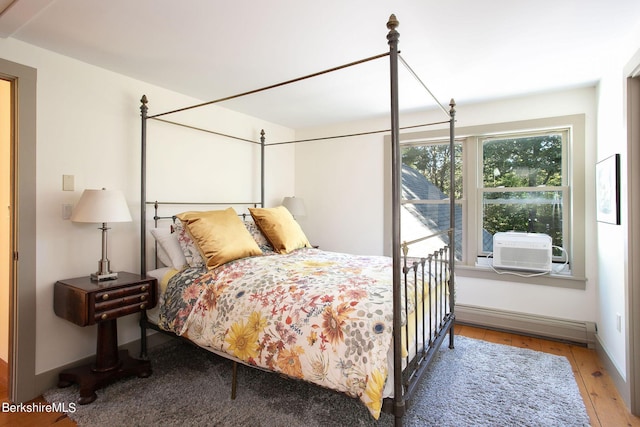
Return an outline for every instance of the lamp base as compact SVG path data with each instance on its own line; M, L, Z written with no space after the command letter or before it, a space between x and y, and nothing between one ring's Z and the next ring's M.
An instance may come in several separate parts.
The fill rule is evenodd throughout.
M102 259L98 261L98 269L95 273L91 274L91 281L98 281L113 280L117 279L117 272L112 272L110 268L110 262L106 255L107 251L106 236L106 224L103 224L103 244Z
M92 273L90 277L92 281L116 280L118 276L117 272L113 272L103 273L95 272L97 273Z

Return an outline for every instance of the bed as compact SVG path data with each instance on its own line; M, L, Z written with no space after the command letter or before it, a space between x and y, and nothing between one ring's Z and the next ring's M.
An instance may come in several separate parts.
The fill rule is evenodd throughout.
M387 22L389 53L348 64L352 66L366 61L389 57L391 93L390 106L391 128L385 131L391 137L392 233L392 256L365 256L326 251L311 245L304 232L287 209L281 206L267 207L264 201L265 151L279 142L267 144L264 130L260 138L260 201L239 202L183 203L191 208L185 211L181 203L147 200L147 123L153 119L176 125L163 117L185 108L149 116L146 95L142 100L141 272L158 278L160 299L157 308L143 313L141 320L141 357L147 358L147 330L152 329L187 339L198 346L234 361L232 399L236 393L235 378L237 362L332 389L361 400L376 420L382 411L393 413L399 426L416 387L437 350L448 335L450 348L454 346L455 299L454 200L450 197L449 228L406 242L401 241L401 206L412 201L402 200L402 188L398 94L398 62L408 66L398 53L398 22L393 14ZM437 242L432 253L416 258L411 255L411 246L426 240ZM454 142L455 104L452 100L446 114L450 132L449 144ZM153 227L147 231L147 206L153 206ZM153 266L149 262L149 233L154 237ZM158 209L167 206L175 212L164 216ZM218 102L212 101L190 107L196 108Z

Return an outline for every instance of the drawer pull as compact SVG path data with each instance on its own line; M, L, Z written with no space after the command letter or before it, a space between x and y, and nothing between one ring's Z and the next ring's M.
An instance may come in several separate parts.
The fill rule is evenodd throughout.
M141 292L142 290L143 292L147 290L147 285L143 285L141 288Z
M108 300L109 298L109 294L107 293L108 294L103 294L102 296L102 300Z
M109 316L105 313L101 315L101 319L104 320L106 320L108 317Z
M140 298L141 301L145 301L147 297L147 295L142 295Z
M142 303L144 304L140 304L140 309L145 309L146 307L146 303Z

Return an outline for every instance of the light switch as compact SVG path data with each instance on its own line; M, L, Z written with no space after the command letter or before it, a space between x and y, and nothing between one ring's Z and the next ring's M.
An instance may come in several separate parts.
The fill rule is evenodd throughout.
M63 191L74 191L74 175L63 175Z

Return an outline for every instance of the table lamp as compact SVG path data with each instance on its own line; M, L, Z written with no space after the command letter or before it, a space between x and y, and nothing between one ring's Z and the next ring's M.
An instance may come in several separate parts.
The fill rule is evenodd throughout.
M287 208L294 218L297 216L306 216L306 211L303 199L294 197L284 197L283 202L282 200L282 205Z
M102 231L102 257L98 264L98 272L91 274L91 279L95 281L110 280L117 279L117 272L110 271L110 262L107 256L107 223L112 222L128 222L132 220L126 201L122 192L118 190L107 190L103 188L102 190L89 189L85 189L78 203L75 208L71 217L71 221L85 223L102 223L102 226L98 228Z

